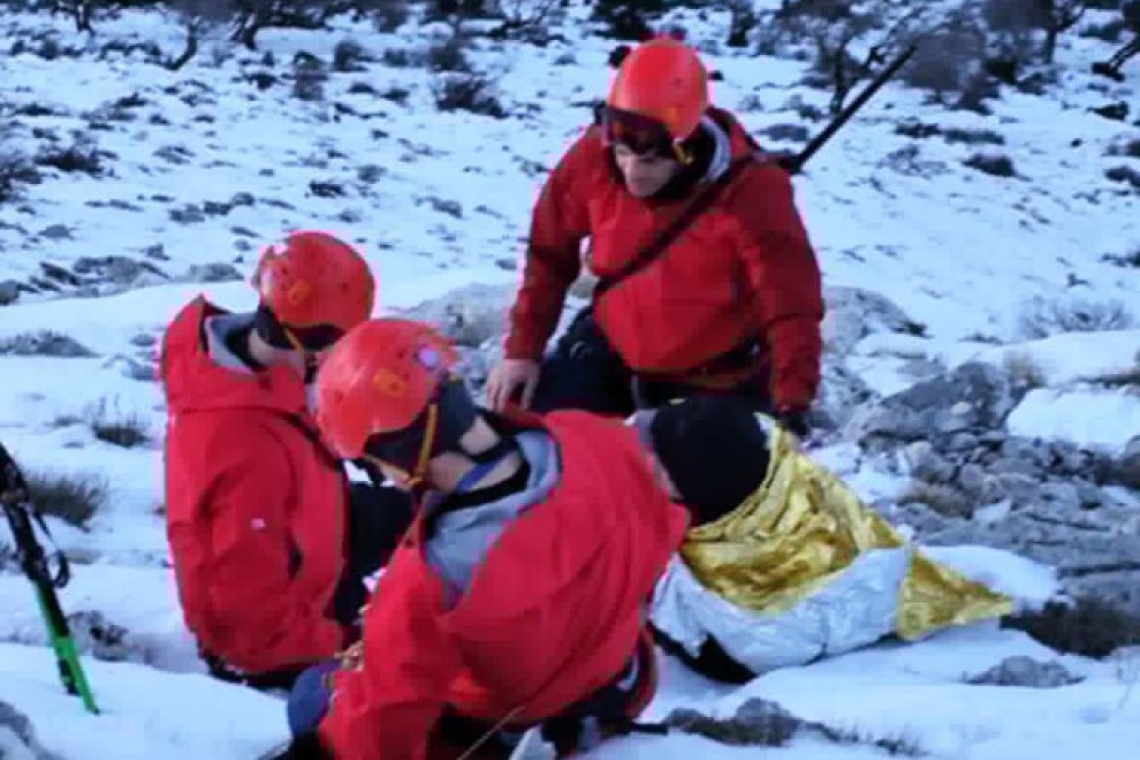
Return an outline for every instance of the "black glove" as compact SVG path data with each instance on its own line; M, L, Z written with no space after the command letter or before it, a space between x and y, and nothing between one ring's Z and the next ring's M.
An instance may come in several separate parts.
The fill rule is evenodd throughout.
M315 732L311 732L295 737L287 749L273 758L271 760L334 760L333 756L321 745Z
M810 432L806 417L807 416L805 411L788 408L777 410L774 416L782 428L793 434L798 438L803 439L807 438Z

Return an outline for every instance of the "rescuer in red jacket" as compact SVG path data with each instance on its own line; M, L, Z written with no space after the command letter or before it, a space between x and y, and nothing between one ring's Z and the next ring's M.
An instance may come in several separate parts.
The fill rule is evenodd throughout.
M710 105L706 70L695 51L674 38L660 37L639 45L622 61L597 123L586 131L552 170L534 209L522 282L510 315L504 360L493 372L487 387L489 407L500 410L521 391L521 403L537 411L571 407L618 415L697 392L729 393L746 397L802 434L804 414L816 395L820 369L822 304L820 271L795 204L789 174L757 153L755 145L732 114ZM609 290L595 292L592 308L581 314L547 358L542 356L560 318L568 288L580 274L580 247L590 237L587 266ZM649 263L619 282L607 285L710 184L719 194Z
M367 597L359 575L346 574L346 558L355 566L367 564L365 554L383 551L375 545L345 557L352 545L344 532L349 502L343 464L321 441L306 400L306 381L316 355L372 312L375 284L367 264L352 247L322 232L297 232L264 253L254 279L261 299L255 314L228 313L200 296L184 307L168 327L161 349L161 374L169 412L165 443L165 482L167 531L183 616L214 676L261 686L288 685L302 667L331 655L351 641L351 617ZM387 519L395 519L399 511L397 503L387 510ZM342 622L329 618L330 604L336 607ZM354 531L374 539L382 530Z
M451 374L456 356L444 338L425 324L399 319L379 319L358 326L332 349L318 374L318 423L341 457L371 459L391 479L423 496L418 516L381 576L365 612L360 659L330 674L299 679L290 703L290 724L296 737L286 757L346 760L453 760L492 727L502 728L475 758L507 754L512 731L541 722L549 739L565 749L580 744L583 726L595 718L603 733L619 729L645 706L655 690L653 655L646 629L646 605L656 580L681 540L687 517L656 484L635 432L618 421L576 411L508 418L478 410L461 379Z

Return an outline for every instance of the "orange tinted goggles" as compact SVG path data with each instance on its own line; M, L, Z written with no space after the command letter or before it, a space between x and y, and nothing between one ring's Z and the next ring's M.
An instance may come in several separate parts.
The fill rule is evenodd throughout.
M638 155L673 155L675 141L664 124L654 119L635 113L603 105L599 110L598 119L604 141L609 147L620 143Z

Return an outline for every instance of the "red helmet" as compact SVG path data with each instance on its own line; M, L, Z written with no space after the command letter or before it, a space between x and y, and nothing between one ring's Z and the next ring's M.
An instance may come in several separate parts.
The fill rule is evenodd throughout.
M681 141L692 135L710 104L707 71L694 49L672 36L659 36L638 46L624 59L614 79L606 104L609 108L654 120L664 126L674 141Z
M252 282L259 293L263 303L283 326L292 328L333 327L341 333L346 332L369 317L374 307L375 280L365 260L352 246L327 233L311 231L299 231L290 234L284 242L267 248L258 263Z
M459 357L451 342L427 324L405 319L384 318L370 320L355 327L331 348L324 360L317 378L317 420L322 433L340 456L349 459L360 458L369 438L376 434L397 432L411 426L432 403L444 381L450 377Z

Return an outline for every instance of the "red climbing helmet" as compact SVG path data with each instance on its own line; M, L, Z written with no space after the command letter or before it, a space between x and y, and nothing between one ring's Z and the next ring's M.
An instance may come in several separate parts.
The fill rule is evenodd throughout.
M673 36L663 35L641 44L626 57L618 69L602 112L603 133L607 141L624 143L639 153L684 140L693 134L710 104L708 73L695 50Z
M317 420L322 433L340 456L351 459L360 458L372 436L397 433L415 425L424 413L434 407L441 386L450 378L459 357L449 340L428 325L407 319L384 318L369 320L354 328L331 348L324 360L317 378ZM427 441L416 464L421 469L426 466L435 433L435 421L428 421L423 432Z
M262 305L287 332L322 332L333 340L368 318L374 308L375 280L365 260L352 246L327 233L312 231L292 232L282 243L270 246L263 252L251 281L259 293Z

